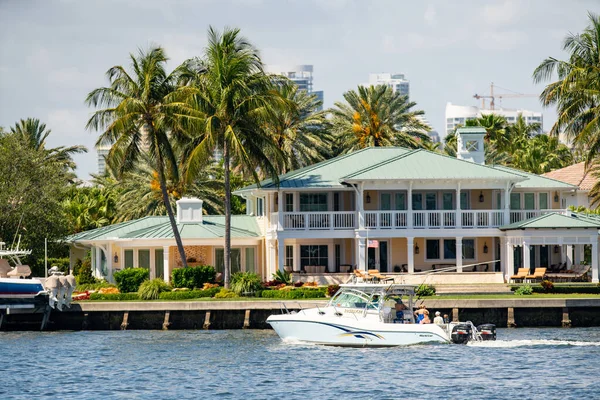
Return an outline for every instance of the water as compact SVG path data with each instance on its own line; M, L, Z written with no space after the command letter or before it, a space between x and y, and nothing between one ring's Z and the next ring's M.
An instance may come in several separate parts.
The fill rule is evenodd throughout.
M359 349L283 344L273 331L132 331L27 333L0 333L0 358L3 382L0 386L0 399L30 399L41 398L64 399L287 399L509 399L600 399L600 328L546 329L520 329L499 329L498 336L501 340L471 345L432 345L385 349Z

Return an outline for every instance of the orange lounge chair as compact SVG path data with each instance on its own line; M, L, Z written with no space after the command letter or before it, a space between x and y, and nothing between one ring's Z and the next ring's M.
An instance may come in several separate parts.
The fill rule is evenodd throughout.
M372 282L373 278L373 277L368 274L365 274L361 271L357 269L356 269L353 271L355 276L354 277L355 282L360 282L358 281L362 280L362 282Z
M528 281L535 280L543 280L546 274L546 272L547 268L535 268L535 269L534 273L530 275L528 274L525 278L525 280L530 280Z
M394 277L381 275L379 270L375 269L369 269L368 271L368 275L376 279L381 282L382 281L392 281L395 279L393 278Z
M511 276L510 279L511 281L519 280L523 281L527 276L529 273L529 268L519 268L517 274Z

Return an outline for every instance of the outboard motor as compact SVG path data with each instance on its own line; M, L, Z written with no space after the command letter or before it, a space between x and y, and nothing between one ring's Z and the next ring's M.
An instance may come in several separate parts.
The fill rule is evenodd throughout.
M451 339L453 343L458 344L465 344L471 339L472 335L472 328L470 324L461 323L453 327L451 335Z
M477 331L478 330L482 340L486 341L491 340L496 340L496 326L493 324L482 324L477 327Z

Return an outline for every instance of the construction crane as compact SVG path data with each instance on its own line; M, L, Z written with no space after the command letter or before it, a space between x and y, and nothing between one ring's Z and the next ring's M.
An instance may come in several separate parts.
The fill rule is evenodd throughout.
M490 99L490 110L495 110L495 99L497 98L501 99L503 98L536 97L539 95L535 94L526 94L514 92L515 93L510 93L500 94L494 95L494 89L495 85L491 81L490 90L490 95L483 95L475 94L473 97L479 100L480 98L482 101L482 109L485 109L485 100L486 98ZM495 86L499 88L505 90L511 90Z

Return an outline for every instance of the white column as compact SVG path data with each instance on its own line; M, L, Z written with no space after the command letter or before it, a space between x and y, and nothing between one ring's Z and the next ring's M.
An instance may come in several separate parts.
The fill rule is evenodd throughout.
M107 245L107 278L106 276L107 281L110 281L112 277L113 265L113 258L114 256L113 251L112 244L110 241Z
M164 278L165 282L169 283L170 282L171 272L172 272L170 266L171 268L169 261L169 246L163 246L163 260Z
M412 230L413 226L413 221L414 215L413 215L412 194L412 190L413 182L411 181L410 180L407 195L407 228Z
M462 273L463 272L462 267L463 263L462 254L462 237L457 237L455 238L456 242L456 268L458 273Z
M456 201L455 199L456 205L456 228L458 229L462 227L461 208L461 195L460 197L461 191L461 184L460 180L457 184L456 195Z
M156 278L156 267L155 250L152 248L149 249L150 254L149 265L149 275L150 279L152 279Z
M414 272L414 237L407 237L407 265L408 273L413 274Z
M277 239L278 246L277 259L278 259L277 264L277 269L280 271L284 271L285 257L285 246L284 241L281 237Z
M598 283L599 281L599 274L598 251L598 236L594 236L590 239L592 239L591 249L592 265L592 282L594 283Z
M293 269L295 271L299 271L301 270L300 263L300 245L298 244L294 244L293 247L293 264L294 262Z
M510 185L508 182L505 189L504 190L504 224L506 225L511 223L510 218Z
M278 226L277 230L279 231L283 230L283 225L284 199L284 194L281 190L278 193Z
M500 239L499 237L500 243L500 265L502 276L505 277L508 273L508 266L507 262L508 260L507 253L508 255L507 248L507 239L503 237L501 237Z
M357 268L360 270L365 271L367 270L366 263L366 239L364 238L357 238L356 240L357 252L357 257L358 261L357 264Z
M335 243L332 242L328 244L328 264L327 268L329 272L335 272Z
M101 257L102 251L99 247L95 247L95 260L96 260L94 272L94 276L98 278L102 276L101 271Z
M577 265L581 265L584 258L583 251L584 245L574 245L574 264Z
M566 255L567 269L571 269L573 264L573 245L567 245L566 248Z
M523 268L530 268L530 247L528 242L524 240L522 244L523 248Z
M515 274L514 255L514 247L510 242L507 238L505 248L507 258L506 265L507 271L506 269L505 280L507 283L513 274Z
M275 240L267 240L267 257L268 261L267 266L267 278L269 278L270 280L270 276L276 271L276 263L275 244Z
M566 247L565 245L561 245L560 248L561 253L560 254L561 260L561 264L563 264L567 262L567 258Z
M364 212L363 193L364 193L363 188L363 184L362 184L357 188L356 193L356 207L357 213L358 229L361 230L365 228Z

